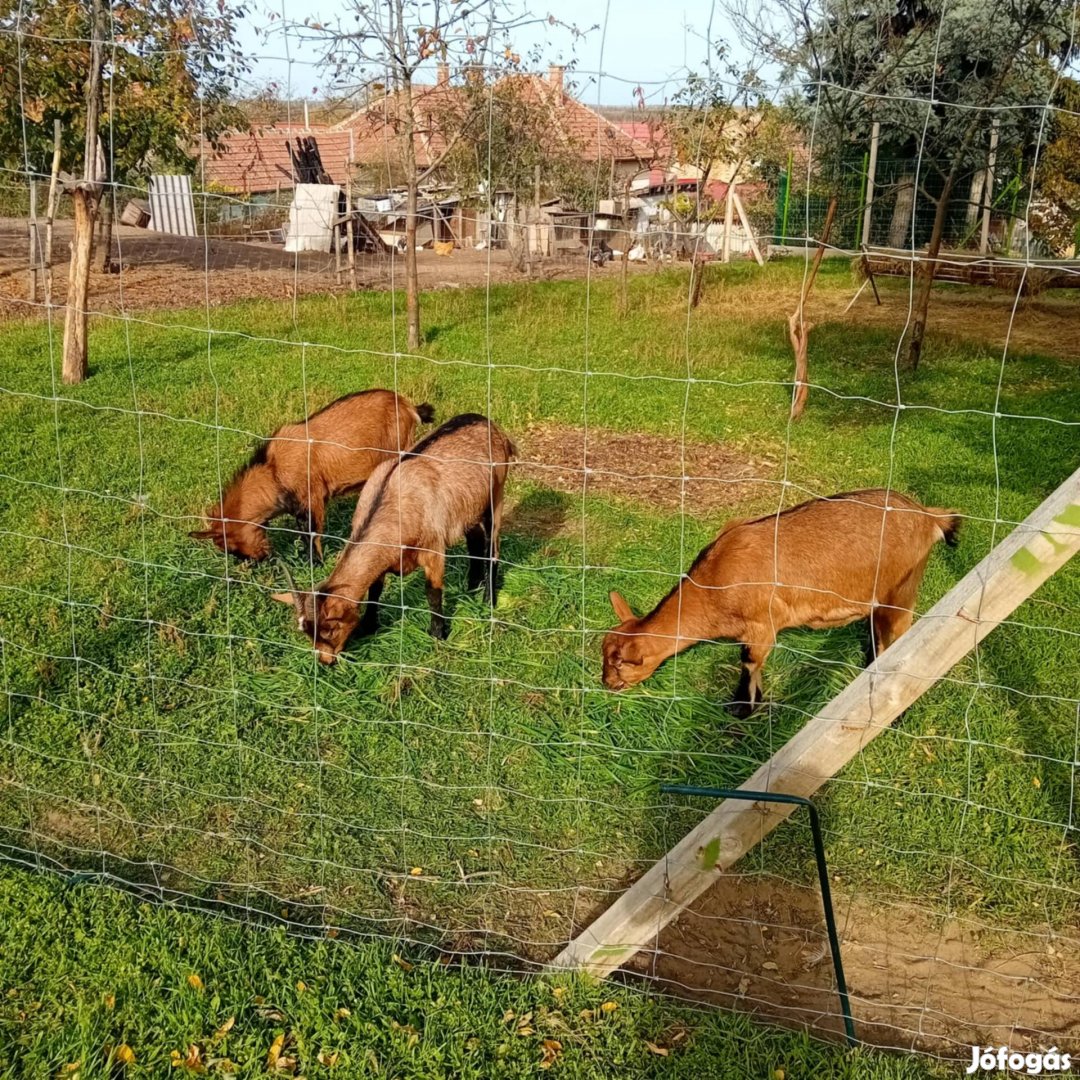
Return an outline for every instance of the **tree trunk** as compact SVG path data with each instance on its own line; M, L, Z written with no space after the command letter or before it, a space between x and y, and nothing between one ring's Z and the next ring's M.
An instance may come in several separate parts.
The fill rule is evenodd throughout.
M917 369L921 356L921 349L925 334L927 315L931 289L936 274L937 260L941 247L945 222L952 190L955 183L957 167L955 164L947 177L938 201L925 263L920 268L920 279L914 309L914 317L911 340L909 348L909 364L913 370Z
M904 248L909 246L911 221L915 199L914 174L904 173L897 184L896 199L889 230L888 245L893 248Z
M88 373L87 323L87 300L95 215L100 194L98 171L100 88L103 63L102 45L103 29L103 13L102 0L93 0L92 9L90 62L86 83L86 123L83 171L83 181L72 189L74 208L74 232L71 249L63 347L63 382L80 383Z
M64 332L62 377L65 384L81 383L88 375L87 325L87 308L89 277L96 200L93 192L80 187L73 192L74 214L74 233L71 246L68 293Z
M966 231L973 232L982 209L984 187L986 176L985 170L979 168L972 176L970 192L967 206L965 210L965 223Z
M110 189L106 194L103 200L102 215L103 230L104 234L102 248L102 273L108 273L110 265L111 250L114 222L114 210L115 192Z
M410 352L418 351L420 344L420 321L418 275L416 244L417 236L417 207L418 197L415 167L412 167L407 196L406 219L406 296L408 348Z

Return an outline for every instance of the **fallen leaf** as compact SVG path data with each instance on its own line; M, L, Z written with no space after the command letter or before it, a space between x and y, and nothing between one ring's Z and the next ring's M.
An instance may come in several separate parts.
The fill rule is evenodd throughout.
M551 1039L545 1039L542 1043L542 1059L539 1065L540 1069L548 1069L554 1064L562 1050L562 1045L559 1041Z
M1035 788L1041 788L1041 782L1040 778L1036 776L1032 778L1032 783Z
M320 1064L328 1068L333 1068L337 1065L340 1055L338 1051L330 1052L323 1050L319 1052L317 1059Z
M221 1040L232 1029L235 1024L235 1016L229 1016L215 1032L213 1038L215 1040Z
M747 993L750 983L749 977L743 976L740 980L738 985L737 992L738 996L742 997Z
M404 971L409 972L413 970L413 965L396 954L392 954L392 961Z
M172 1067L181 1068L188 1072L199 1074L206 1072L206 1067L202 1060L201 1048L195 1044L191 1044L186 1055L182 1055L174 1049L170 1054Z
M595 1016L594 1010L588 1009L583 1009L579 1014L580 1018L588 1022L593 1020Z
M774 962L769 961L762 964L762 969L769 971L778 971L779 969L778 965Z
M509 1009L504 1012L502 1019L504 1023L514 1020L516 1015L514 1011Z
M307 989L307 984L301 980L296 983L296 988L299 993L304 993Z
M567 992L567 988L563 986L557 986L552 988L552 995L560 1002Z
M279 1034L271 1045L266 1058L267 1068L272 1070L276 1069L278 1060L284 1046L285 1034Z
M103 1002L106 1009L111 1010L115 1008L115 995L111 994L105 994L103 998Z
M339 1007L334 1014L334 1019L337 1021L351 1016L351 1011L345 1007Z
M775 1069L772 1075L774 1080L785 1080L785 1070L781 1068Z
M81 1061L74 1062L65 1064L61 1070L61 1074L70 1074L78 1071L81 1066Z
M112 1049L112 1059L116 1062L126 1066L134 1064L136 1060L135 1054L129 1045L123 1042Z
M647 1040L645 1040L645 1044L649 1051L655 1055L664 1057L669 1056L669 1048L662 1047Z
M609 1000L603 1003L600 1008L603 1013L608 1014L616 1011L619 1007L617 1002Z
M422 875L423 871L422 867L413 867L410 871L410 876L418 876Z
M204 985L199 975L194 973L187 975L187 984L195 991L200 992L204 989Z

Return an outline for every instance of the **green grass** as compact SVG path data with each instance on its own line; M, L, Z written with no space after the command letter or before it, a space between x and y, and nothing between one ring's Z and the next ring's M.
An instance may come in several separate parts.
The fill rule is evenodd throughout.
M0 334L0 613L7 708L0 751L0 833L9 846L207 901L288 912L291 921L468 941L544 959L580 922L678 839L706 808L659 797L658 783L738 784L854 675L862 661L862 629L785 634L765 673L769 706L748 724L734 725L723 707L736 681L736 646L697 647L635 691L614 698L599 686L598 634L613 622L607 592L617 586L636 607L650 607L728 515L682 518L631 500L573 497L512 480L512 499L564 526L544 535L507 524L505 581L494 623L455 568L447 597L454 618L448 643L428 638L421 580L387 590L383 632L351 647L336 669L322 671L269 591L281 587L273 566L238 566L185 534L260 434L350 389L388 384L436 405L440 416L487 408L512 434L537 421L713 440L786 464L791 498L886 483L971 516L958 551L934 551L919 604L927 609L1008 530L991 522L1021 519L1077 465L1080 400L1075 363L1001 350L962 338L933 340L918 375L902 374L903 410L895 410L894 334L847 320L814 329L811 363L816 390L804 421L788 427L791 358L782 318L757 309L796 290L800 266L769 266L762 274L734 267L709 287L746 298L744 319L703 307L687 321L685 276L675 272L632 279L630 312L621 316L613 286L570 282L439 292L424 298L429 341L421 357L395 355L390 295L313 299L290 305L262 303L93 323L91 379L75 389L57 386L58 338L40 323L6 326ZM1075 566L1063 572L835 780L820 796L832 869L862 895L903 898L1013 927L1075 915L1080 873L1069 829L1080 678L1080 577ZM814 880L805 827L792 822L746 860L748 867ZM777 506L779 466L731 516ZM846 269L826 265L819 287L852 292ZM275 540L298 572L309 572L285 530ZM338 506L331 527L346 532L349 507Z
M146 903L116 892L0 867L0 1074L13 1080L59 1076L84 1080L195 1075L172 1065L174 1054L200 1063L210 1077L266 1077L268 1051L282 1036L281 1056L295 1060L295 1075L316 1078L384 1077L467 1080L542 1074L544 1039L558 1042L550 1075L577 1079L618 1077L713 1078L717 1080L917 1080L946 1074L922 1061L854 1051L756 1024L740 1014L692 1010L636 991L567 978L525 981L484 967L448 968L394 942L303 941L285 934ZM135 1062L125 1069L112 1066L117 1054L129 1047ZM648 1043L670 1054L655 1055Z

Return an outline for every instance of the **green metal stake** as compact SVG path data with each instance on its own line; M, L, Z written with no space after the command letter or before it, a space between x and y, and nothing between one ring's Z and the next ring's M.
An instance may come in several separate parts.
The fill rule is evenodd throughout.
M788 219L793 161L793 152L789 150L789 155L786 176L783 210L781 232L781 243L786 244L787 242Z
M769 802L806 807L809 813L812 837L828 937L846 1036L849 1046L857 1045L835 920L820 821L817 809L808 798L784 793L774 793L742 789L705 788L674 784L661 784L661 793L706 797L718 800L732 799L748 802Z

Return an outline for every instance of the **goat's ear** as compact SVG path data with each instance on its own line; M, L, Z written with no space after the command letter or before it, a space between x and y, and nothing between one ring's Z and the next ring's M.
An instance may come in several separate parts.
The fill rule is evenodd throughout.
M292 606L295 605L295 596L290 592L272 593L269 599L282 603L288 604Z
M622 623L635 618L634 614L626 601L618 592L613 590L609 595L611 603L616 615Z

